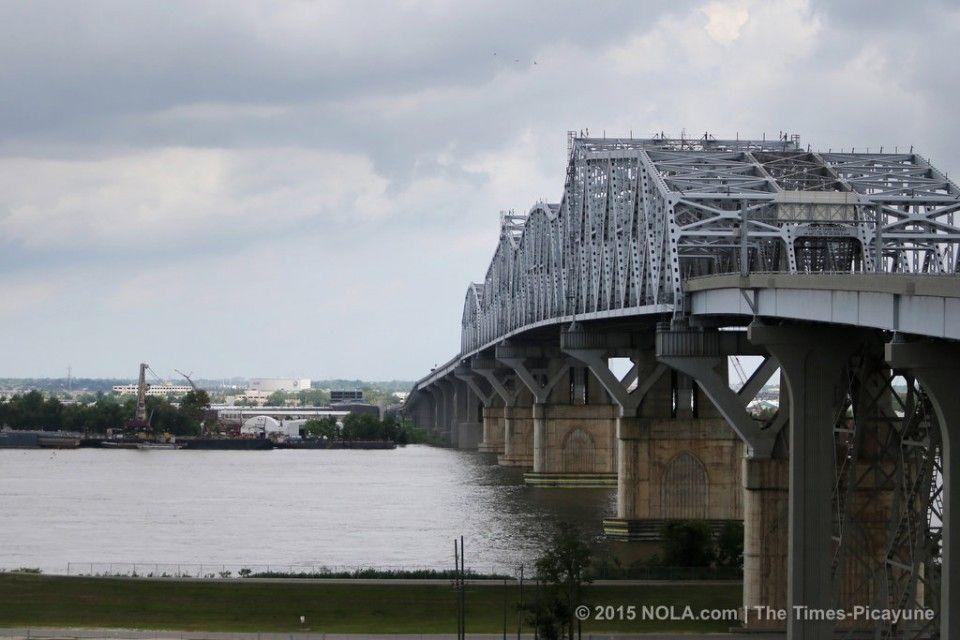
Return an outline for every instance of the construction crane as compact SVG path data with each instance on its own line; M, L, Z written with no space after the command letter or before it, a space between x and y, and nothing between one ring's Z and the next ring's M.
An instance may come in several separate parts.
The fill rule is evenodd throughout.
M192 381L191 376L193 372L187 374L177 369L174 369L175 372L179 374L187 380L193 391L197 391L199 390L195 383Z
M199 389L193 381L191 377L193 373L192 371L188 374L181 371L175 368L174 371L184 377L190 385L194 393L201 391ZM207 434L207 426L204 420L201 420L200 425L200 433L201 437L206 436Z
M741 383L741 387L747 383L748 377L745 372L738 356L733 356L731 359L735 371Z
M146 373L149 368L148 363L140 363L137 390L137 403L134 417L126 423L127 430L141 432L147 431L149 427L149 423L147 419L146 404L146 397L149 386L146 380Z

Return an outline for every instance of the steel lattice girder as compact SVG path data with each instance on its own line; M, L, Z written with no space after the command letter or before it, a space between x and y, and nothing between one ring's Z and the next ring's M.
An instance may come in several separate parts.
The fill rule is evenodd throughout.
M468 286L462 320L461 355L465 355L512 332L549 319L657 305L680 308L682 301L685 277L735 271L856 271L957 273L960 241L960 189L927 161L914 153L820 153L799 149L794 142L745 140L603 139L580 138L573 141L560 204L537 203L524 215L506 211L501 216L501 238L484 280Z

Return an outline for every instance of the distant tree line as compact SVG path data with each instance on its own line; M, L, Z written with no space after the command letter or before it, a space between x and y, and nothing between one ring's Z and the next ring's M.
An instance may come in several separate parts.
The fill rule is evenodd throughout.
M402 445L431 442L432 438L424 431L409 421L399 419L389 414L383 421L370 414L362 413L350 413L343 419L342 428L332 416L308 420L303 427L308 437L351 441L356 440L389 441Z
M299 406L328 406L331 401L331 394L329 390L323 389L311 389L295 392L274 391L264 401L264 406L284 406L289 401L294 400L298 402ZM363 392L363 402L375 405L387 405L397 403L398 400L393 391L375 387L363 386L358 388Z
M0 378L0 388L8 390L14 390L26 392L32 390L55 394L66 393L67 389L78 390L83 390L93 393L109 393L114 385L131 383L130 379L109 379L73 378L68 381L66 378Z
M45 396L38 391L31 391L21 395L17 394L0 403L0 425L16 430L68 431L95 434L105 433L107 429L120 428L135 415L136 398L132 396L120 398L113 396L102 396L90 404L80 403L66 404L55 398ZM170 433L176 435L195 435L199 433L205 410L209 405L209 397L204 390L186 393L177 407L165 398L148 396L146 400L147 413L150 425L154 431Z

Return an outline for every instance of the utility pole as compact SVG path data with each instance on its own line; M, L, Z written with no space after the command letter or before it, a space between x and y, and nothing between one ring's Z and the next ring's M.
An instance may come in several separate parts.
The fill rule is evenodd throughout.
M508 598L508 579L504 577L503 582L503 627L502 640L507 640L507 620Z
M466 578L465 565L464 540L462 534L460 537L460 552L461 574L460 603L460 613L462 640L466 640L465 619L465 611L466 607L465 598L465 582Z
M454 542L455 568L454 581L455 595L457 603L457 640L465 640L465 601L464 597L465 575L463 556L463 538L461 535L459 543L455 537Z
M454 588L457 605L457 640L460 640L461 636L461 632L460 623L461 625L459 590L459 568L460 564L459 555L459 547L455 538L454 543L455 569L454 576Z
M521 640L522 625L523 603L524 568L521 563L519 573L519 603L517 615L517 640Z

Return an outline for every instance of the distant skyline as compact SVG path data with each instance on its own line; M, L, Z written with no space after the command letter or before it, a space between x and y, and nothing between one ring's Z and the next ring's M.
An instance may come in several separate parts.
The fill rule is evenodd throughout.
M482 280L498 236L499 210L526 210L540 198L557 202L562 194L567 131L589 129L593 135L712 134L724 138L797 133L815 148L914 148L951 176L960 170L959 68L952 62L960 29L960 6L935 0L910 4L852 1L448 2L12 2L0 0L0 262L0 377L65 377L68 364L77 377L130 378L143 360L165 375L177 368L204 378L274 376L381 380L418 378L457 352L463 298L468 282Z

